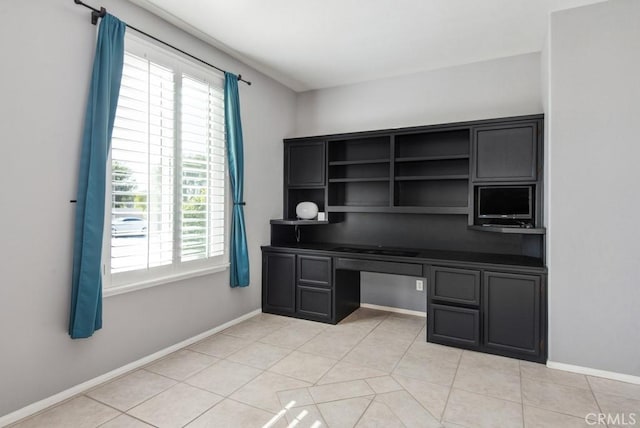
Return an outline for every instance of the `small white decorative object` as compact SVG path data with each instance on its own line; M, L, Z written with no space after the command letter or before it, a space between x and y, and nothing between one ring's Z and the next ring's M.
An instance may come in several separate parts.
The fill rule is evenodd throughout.
M318 206L313 202L304 201L306 202L301 202L297 204L296 209L296 214L299 219L308 220L314 219L318 213Z
M326 212L319 212L317 218L318 221L326 221L327 219Z

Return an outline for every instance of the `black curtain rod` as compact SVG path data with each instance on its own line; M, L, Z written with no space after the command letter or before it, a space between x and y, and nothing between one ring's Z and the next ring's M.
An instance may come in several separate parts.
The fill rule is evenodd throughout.
M131 25L125 23L126 27L131 29L155 41L173 49L197 61L221 72L225 73L226 71L199 58L181 49L155 37ZM84 3L80 0L74 0L74 3L85 7L92 10L91 17L91 21L93 25L97 25L98 18L101 18L105 16L107 12L103 6L98 9ZM252 84L251 82L241 78L241 74L238 74L238 80L250 85Z

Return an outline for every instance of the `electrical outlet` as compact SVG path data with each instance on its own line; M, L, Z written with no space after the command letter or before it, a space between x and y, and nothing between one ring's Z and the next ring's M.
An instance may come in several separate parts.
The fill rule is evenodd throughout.
M424 281L419 279L420 280L416 280L416 291L423 291L424 287Z

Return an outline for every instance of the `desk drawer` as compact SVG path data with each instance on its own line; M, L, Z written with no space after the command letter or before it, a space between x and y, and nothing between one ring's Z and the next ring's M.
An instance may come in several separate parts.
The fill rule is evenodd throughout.
M429 295L431 299L446 302L478 306L480 303L480 271L474 270L432 266L430 272Z
M296 299L297 307L297 313L304 316L307 319L322 321L330 321L332 316L332 290L324 288L302 286L298 286Z
M337 258L336 265L336 269L375 272L422 277L423 268L421 264L367 260L359 259Z
M298 285L318 286L325 287L330 287L332 283L331 257L320 256L298 255L297 258L297 281Z
M428 332L431 340L439 343L448 343L474 347L479 345L480 328L479 319L479 310L453 307L433 304L429 307L431 311L428 315Z

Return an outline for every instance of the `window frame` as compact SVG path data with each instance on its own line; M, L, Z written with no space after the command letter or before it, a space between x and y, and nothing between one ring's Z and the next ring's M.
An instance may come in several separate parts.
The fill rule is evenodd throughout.
M206 275L226 271L229 267L229 246L231 219L231 192L228 172L226 135L224 135L224 247L222 255L187 261L173 260L172 264L111 274L111 254L112 190L111 186L112 168L111 147L109 151L106 170L108 187L105 192L105 212L102 248L102 289L103 297L111 296ZM219 88L224 92L224 77L218 72L196 62L187 56L171 51L136 34L126 33L125 38L125 52L144 58L161 66L170 68L177 74L186 74L193 78L199 79ZM180 194L182 182L176 179L174 183L174 195ZM180 156L178 147L174 159L179 163ZM178 207L174 206L174 215L179 213ZM176 145L181 146L181 142L176 138Z

